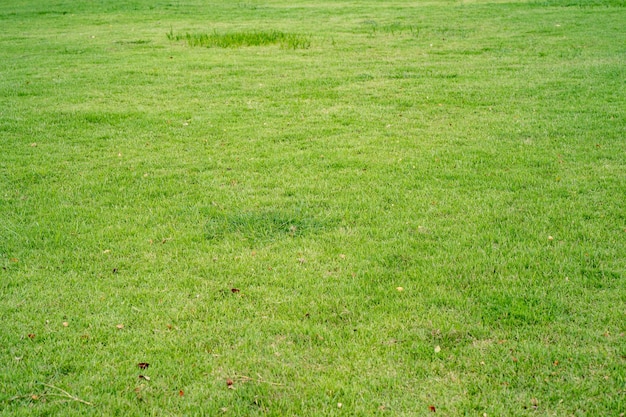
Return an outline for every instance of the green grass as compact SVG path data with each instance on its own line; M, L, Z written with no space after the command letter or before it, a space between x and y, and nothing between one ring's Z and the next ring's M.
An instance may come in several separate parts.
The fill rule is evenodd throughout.
M0 168L0 415L300 415L434 415L489 415L621 416L626 410L626 207L626 91L625 4L622 0L470 1L311 1L189 2L153 1L108 2L19 0L0 4L0 140L3 146ZM222 42L229 47L191 47L195 36ZM301 36L307 47L285 47L283 36ZM283 33L269 43L234 39Z
M168 39L175 41L184 40L189 46L214 47L219 47L223 48L234 47L261 46L277 44L284 48L295 49L305 49L310 47L310 39L304 36L295 34L288 34L274 30L265 32L261 31L250 31L220 34L216 31L212 33L175 34L171 28L167 35Z

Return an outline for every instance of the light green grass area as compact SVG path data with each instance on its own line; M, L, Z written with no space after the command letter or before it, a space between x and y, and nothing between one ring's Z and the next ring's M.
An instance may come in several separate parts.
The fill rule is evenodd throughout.
M14 0L0 3L0 355L0 416L172 416L176 415L361 416L619 416L626 412L626 6L624 0L232 1L133 0L129 1ZM226 42L193 46L186 35Z

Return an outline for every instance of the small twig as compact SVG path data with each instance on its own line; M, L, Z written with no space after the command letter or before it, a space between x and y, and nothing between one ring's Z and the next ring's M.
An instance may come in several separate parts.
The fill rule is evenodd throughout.
M236 376L234 378L238 379L243 382L254 382L263 383L276 386L284 386L284 384L276 383L264 380L263 378L259 376L259 379L254 379L250 377L243 375L235 375Z
M27 398L32 399L32 398L34 394L30 394L26 395L19 395L12 397L7 400L7 402L15 401L21 399L25 399Z
M79 398L74 396L68 392L58 387L49 384L43 383L40 384L59 391L63 394L48 393L47 396L59 396L67 398L77 402L83 403L84 404L93 406L93 404L89 402L83 400Z

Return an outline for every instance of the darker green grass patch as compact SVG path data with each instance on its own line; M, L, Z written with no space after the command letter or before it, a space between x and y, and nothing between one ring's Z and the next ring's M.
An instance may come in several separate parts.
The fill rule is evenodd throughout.
M136 40L124 41L118 41L114 42L117 44L124 45L140 45L147 44L151 42L150 40L140 39Z
M289 212L271 211L247 211L234 213L210 213L205 228L205 235L208 240L220 240L232 236L238 236L244 239L254 241L270 241L286 237L300 237L320 232L328 228L330 224L300 211Z
M483 312L483 320L491 326L511 326L515 327L524 326L530 326L544 324L554 321L565 313L563 307L555 301L542 297L532 295L518 294L504 294L500 295L490 294L488 298L481 303L484 305Z
M398 35L408 35L416 38L419 37L420 29L418 26L399 22L381 23L375 20L364 20L355 31L358 33L366 33L372 36L379 34L386 34L394 36Z
M309 36L291 33L287 33L275 30L265 31L245 31L225 33L220 33L216 31L209 33L194 33L176 34L171 29L167 36L168 39L174 41L185 41L189 46L213 48L232 48L256 46L280 45L280 47L287 49L306 49L310 47L311 41Z

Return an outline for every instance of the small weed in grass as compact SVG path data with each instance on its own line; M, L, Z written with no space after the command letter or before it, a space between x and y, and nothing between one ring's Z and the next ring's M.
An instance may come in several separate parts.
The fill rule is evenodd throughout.
M246 31L226 33L220 33L216 31L212 33L196 33L174 34L172 30L166 34L168 39L174 41L186 41L188 45L212 48L214 47L225 48L234 48L252 46L263 46L277 44L286 49L306 49L310 47L311 43L309 36L272 30L268 31Z

